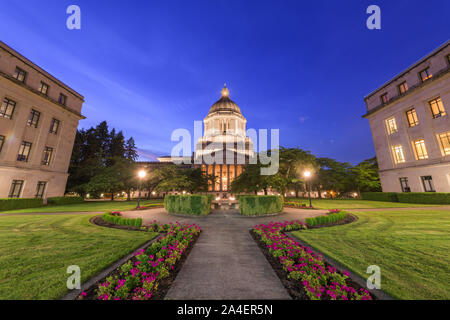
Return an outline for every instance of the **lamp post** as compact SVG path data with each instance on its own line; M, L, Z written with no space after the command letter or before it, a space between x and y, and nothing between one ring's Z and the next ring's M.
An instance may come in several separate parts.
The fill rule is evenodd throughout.
M304 176L306 180L308 192L309 202L309 208L312 208L311 193L311 186L310 181L308 184L308 181L311 175L311 172L307 170L307 171L304 172Z
M146 171L142 170L141 169L138 173L139 180L138 195L137 209L141 208L140 207L141 191L142 180L146 175Z

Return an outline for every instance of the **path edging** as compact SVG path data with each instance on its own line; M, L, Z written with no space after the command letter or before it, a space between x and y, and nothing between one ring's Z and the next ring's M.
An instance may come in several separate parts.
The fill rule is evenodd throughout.
M284 234L301 245L307 247L309 247L314 254L322 256L324 261L338 270L342 275L346 270L350 275L351 279L359 285L369 291L369 293L376 297L379 300L396 300L380 289L368 289L366 285L366 280L357 274L352 271L348 270L345 266L316 249L307 243L299 239L291 234L291 232L284 232Z
M62 297L60 300L75 300L82 292L87 290L93 285L99 281L104 278L110 273L126 262L131 259L136 251L144 250L150 246L154 242L160 239L165 234L160 234L160 235L149 241L145 243L145 244L134 250L129 254L123 257L112 264L105 269L94 276L81 285L81 289L74 289Z

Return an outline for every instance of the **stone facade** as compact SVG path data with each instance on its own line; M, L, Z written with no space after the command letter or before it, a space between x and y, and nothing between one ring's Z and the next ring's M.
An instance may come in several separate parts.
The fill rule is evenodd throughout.
M363 116L369 120L379 166L382 188L384 192L450 192L450 118L449 114L450 110L450 40L446 43L370 94L365 99L367 113Z
M64 195L68 174L68 168L74 141L79 120L84 118L81 114L81 110L84 100L82 96L2 42L0 42L0 96L1 100L0 117L0 198L16 197L25 198L40 197L44 198Z

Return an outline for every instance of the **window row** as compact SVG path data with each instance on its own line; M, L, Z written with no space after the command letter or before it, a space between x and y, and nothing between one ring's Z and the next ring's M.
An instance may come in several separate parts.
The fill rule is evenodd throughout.
M428 155L424 139L413 140L412 142L415 158L417 160L423 160L428 159ZM443 133L437 135L441 148L443 156L450 156L450 131ZM403 147L402 145L396 145L392 147L392 151L395 164L403 163L406 161L405 158Z
M424 192L436 192L436 191L433 184L432 176L420 176ZM401 177L399 179L402 192L411 192L411 191L407 177Z
M420 82L423 83L433 77L433 75L431 72L429 66L418 73L418 77ZM398 95L400 96L404 94L409 90L408 85L406 81L401 82L397 87ZM387 93L381 93L380 98L381 104L386 104L389 102L389 98ZM450 66L450 55L446 55L447 62Z
M24 162L28 162L31 151L32 145L32 143L24 141L23 141L19 147L19 151L17 157L17 161ZM45 166L49 166L51 164L52 158L54 151L54 149L50 147L45 147L43 151L43 155L42 157L41 164Z
M24 180L13 180L11 185L9 194L8 198L20 198L22 193L24 184ZM45 190L47 186L47 182L43 181L38 181L35 194L35 198L43 198Z
M447 115L442 101L440 97L437 98L432 100L428 102L433 117L434 119ZM419 120L415 108L413 108L406 111L406 119L409 127L413 127L419 125ZM387 119L386 118L385 122L388 135L398 132L398 130L395 117L391 117Z
M22 69L18 67L16 67L14 77L17 80L23 83L26 83L27 76L27 72ZM39 92L47 96L49 91L50 87L46 82L41 81L39 89L38 88ZM67 100L67 96L61 93L60 94L58 100L58 104L66 105Z
M16 102L8 98L4 98L0 108L0 117L12 120L16 105ZM34 109L32 109L30 113L29 117L27 121L27 125L31 127L38 128L39 122L42 113ZM59 129L61 121L53 117L50 125L49 132L53 134L58 134Z

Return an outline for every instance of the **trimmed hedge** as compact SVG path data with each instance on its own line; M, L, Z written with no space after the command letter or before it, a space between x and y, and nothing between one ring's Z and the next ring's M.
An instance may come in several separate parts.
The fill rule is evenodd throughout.
M64 205L71 204L80 203L84 202L84 199L81 197L51 197L47 199L47 204L50 205Z
M281 212L283 211L284 200L283 197L270 195L271 196L262 196L244 195L239 196L239 207L241 215L252 216L269 214Z
M392 192L363 192L362 191L361 196L363 200L381 201L390 202L397 202L399 201L398 196L397 198L398 193Z
M383 201L392 202L408 203L429 204L450 204L450 193L423 192L407 192L403 193L387 192L370 192L366 193L361 193L362 199L365 200Z
M344 219L347 217L347 213L343 212L339 212L341 213L334 213L324 216L320 216L313 218L306 218L305 221L308 226L315 226L322 225L339 221Z
M397 194L398 201L402 203L408 203L429 204L450 204L450 193L443 193L417 192L412 193L401 193Z
M140 218L124 218L119 215L112 215L111 212L107 212L102 216L103 220L104 220L111 223L120 225L131 226L139 228L142 226L142 219Z
M211 204L214 197L211 195L166 195L164 199L164 206L167 211L171 213L176 213L194 215L208 215L211 210Z
M38 198L11 198L7 199L0 199L0 211L4 211L22 209L40 207L44 206L43 201L42 199Z

